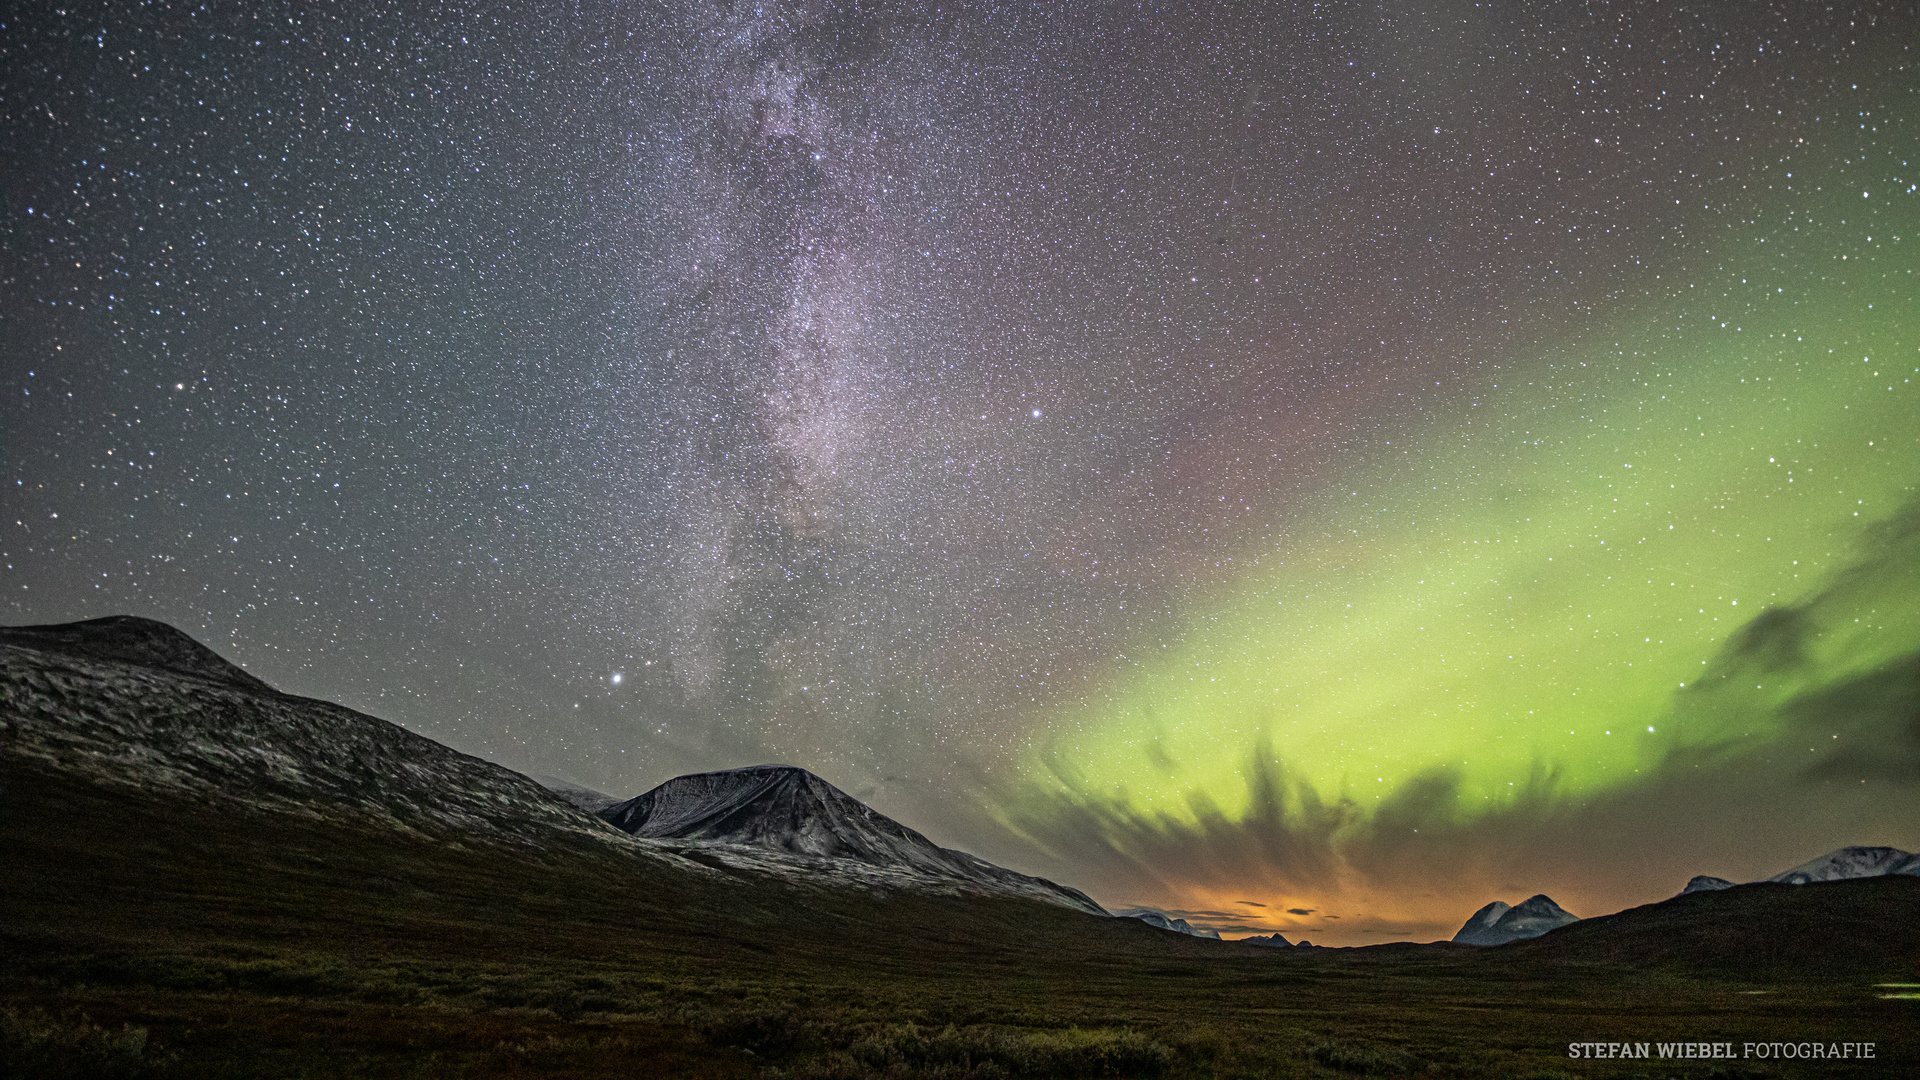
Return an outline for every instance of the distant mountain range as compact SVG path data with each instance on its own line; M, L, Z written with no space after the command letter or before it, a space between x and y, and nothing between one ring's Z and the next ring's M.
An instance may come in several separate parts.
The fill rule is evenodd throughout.
M1801 884L1891 875L1920 875L1920 855L1889 847L1851 846L1839 849L1763 880L1786 884ZM1700 875L1689 880L1680 895L1703 891L1732 888L1734 883L1722 878Z
M1512 908L1498 900L1477 911L1451 939L1455 944L1494 945L1539 936L1579 920L1542 893ZM1767 878L1762 882L1796 885L1896 875L1920 876L1920 855L1888 847L1847 846ZM1735 883L1722 878L1700 875L1689 880L1678 896L1735 888Z
M1194 936L1221 940L1218 931L1197 929L1184 919L1174 917L1165 912L1145 907L1132 907L1112 913L1117 917L1136 919L1163 930Z

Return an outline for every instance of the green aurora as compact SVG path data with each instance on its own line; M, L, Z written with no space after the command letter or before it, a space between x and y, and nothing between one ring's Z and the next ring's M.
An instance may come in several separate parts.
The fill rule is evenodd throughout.
M1792 702L1883 668L1920 649L1920 554L1911 537L1920 464L1920 304L1914 273L1915 197L1905 161L1867 186L1838 170L1820 181L1815 213L1798 199L1748 223L1689 275L1646 273L1650 295L1602 314L1583 338L1509 358L1423 433L1386 442L1330 479L1286 539L1241 551L1244 579L1192 608L1181 637L1128 650L1126 673L1060 726L1067 734L1027 763L1034 786L1008 822L1045 842L1046 806L1093 805L1162 833L1248 819L1270 779L1262 762L1285 772L1280 813L1295 821L1335 814L1348 832L1442 777L1446 804L1423 812L1458 827L1520 805L1577 804L1644 779L1680 754L1764 748L1788 734ZM1754 666L1728 662L1758 648L1778 655Z

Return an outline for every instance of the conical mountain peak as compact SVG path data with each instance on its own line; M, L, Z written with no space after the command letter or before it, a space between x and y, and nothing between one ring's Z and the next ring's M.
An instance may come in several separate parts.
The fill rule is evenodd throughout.
M1032 896L1069 907L1104 914L1103 909L1077 891L1001 868L964 852L941 848L923 835L864 804L810 771L789 765L771 764L678 776L641 795L598 812L601 819L640 837L758 849L811 860L817 865L875 868L884 872L992 892Z
M1451 940L1458 943L1478 945L1496 945L1519 939L1535 937L1579 920L1544 894L1536 894L1519 904L1509 907L1498 900L1477 911Z

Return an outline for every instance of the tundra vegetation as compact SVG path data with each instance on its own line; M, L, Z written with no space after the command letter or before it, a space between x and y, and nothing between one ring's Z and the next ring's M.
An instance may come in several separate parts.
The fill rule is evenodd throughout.
M1873 984L1914 980L1920 933L1920 881L1910 878L1724 890L1494 949L1444 945L1282 950L1199 939L1023 900L821 890L748 875L670 871L586 840L540 848L468 843L78 780L16 760L1 771L0 1063L12 1077L627 1077L854 1078L1895 1076L1918 1068L1914 1001L1882 997ZM1856 1063L1568 1061L1567 1044L1585 1040L1763 1039L1876 1042L1881 1057Z

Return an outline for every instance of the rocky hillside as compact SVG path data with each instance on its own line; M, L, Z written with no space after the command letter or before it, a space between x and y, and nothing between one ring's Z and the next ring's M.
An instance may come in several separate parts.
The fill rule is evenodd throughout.
M0 730L11 764L37 764L108 786L181 792L216 803L295 813L321 819L351 817L437 838L545 845L560 836L583 837L700 870L670 853L641 846L519 773L457 751L383 720L331 703L279 693L171 626L142 618L114 617L72 624L0 628Z

